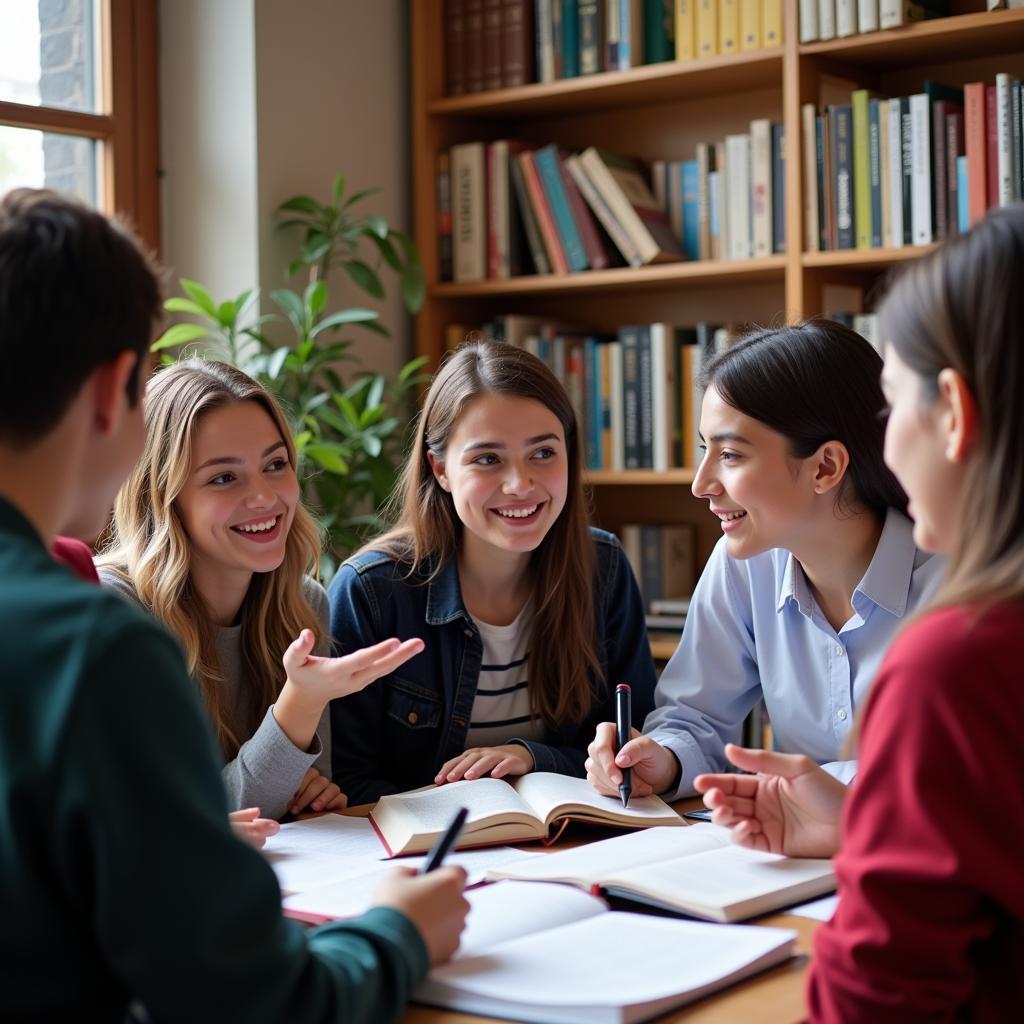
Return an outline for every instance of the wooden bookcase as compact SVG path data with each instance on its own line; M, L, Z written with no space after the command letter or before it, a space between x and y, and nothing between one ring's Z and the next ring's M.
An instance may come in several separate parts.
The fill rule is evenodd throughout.
M417 0L411 5L411 101L415 235L427 274L427 298L416 322L416 350L435 364L444 351L444 326L454 322L482 322L501 313L528 313L584 323L609 331L629 322L741 321L769 324L794 321L823 312L823 290L830 285L854 285L870 293L893 265L922 255L923 247L825 252L804 252L800 112L802 103L848 102L850 90L864 86L892 96L919 92L925 79L959 85L1004 71L1024 79L1024 9L986 12L984 0L952 0L953 16L903 28L802 45L798 43L798 0L784 0L784 45L774 48L681 63L671 62L555 82L452 97L444 95L444 0ZM516 137L578 150L592 144L647 160L692 158L695 144L745 130L759 116L785 124L786 254L739 262L704 261L464 284L438 282L436 154L460 142ZM697 528L699 564L703 564L720 534L719 524L689 492L692 468L660 473L651 471L593 472L589 475L596 523L614 531L624 522L692 522ZM672 641L655 641L657 656L671 654Z

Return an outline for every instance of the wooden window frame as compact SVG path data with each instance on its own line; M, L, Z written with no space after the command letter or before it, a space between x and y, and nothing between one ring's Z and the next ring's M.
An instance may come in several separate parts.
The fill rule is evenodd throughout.
M158 23L157 0L98 0L102 66L100 70L104 110L96 114L0 100L0 125L72 135L96 140L104 148L98 203L103 211L126 217L149 248L158 254L160 249L158 94Z

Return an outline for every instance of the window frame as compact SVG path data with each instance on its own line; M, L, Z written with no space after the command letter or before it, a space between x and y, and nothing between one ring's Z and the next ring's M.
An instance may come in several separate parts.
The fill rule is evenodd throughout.
M96 140L103 148L97 200L101 211L119 214L131 223L142 240L157 254L160 248L158 98L158 0L97 0L101 63L97 78L102 82L103 110L98 114L0 100L0 125L65 134Z

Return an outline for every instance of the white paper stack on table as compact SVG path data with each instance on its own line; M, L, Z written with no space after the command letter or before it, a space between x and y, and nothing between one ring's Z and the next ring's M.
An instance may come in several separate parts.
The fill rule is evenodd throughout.
M433 969L414 994L416 1001L466 1012L555 1024L566 1022L625 1024L645 1020L727 986L792 957L797 933L783 929L702 923L607 911L603 900L566 886L502 882L466 894L472 906L460 950L451 962Z
M685 828L654 828L548 854L527 862L498 866L488 871L488 879L561 882L710 920L726 922L742 920L833 891L836 883L830 859L796 859L748 850L731 843L728 830L700 822Z

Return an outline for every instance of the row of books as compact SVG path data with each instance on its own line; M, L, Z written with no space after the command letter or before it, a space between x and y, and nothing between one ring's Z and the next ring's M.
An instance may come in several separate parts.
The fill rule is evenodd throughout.
M983 216L988 208L1018 201L1024 196L1024 110L1020 81L999 73L994 84L970 83L961 89L926 81L921 94L893 99L878 97L863 89L853 92L850 105L830 105L823 114L811 103L802 109L803 132L805 245L809 251L821 250L926 245L961 233Z
M800 43L806 43L841 38L899 27L930 18L944 17L949 14L949 0L799 0Z
M645 606L651 616L657 615L662 621L659 631L680 633L686 613L680 609L687 606L697 579L696 556L696 532L694 526L688 523L654 524L629 524L621 525L619 533L622 546L638 583Z
M699 433L700 398L697 383L703 364L742 334L742 327L700 323L693 327L678 327L663 323L621 326L614 336L540 318L514 314L499 317L478 329L452 324L446 329L446 343L450 348L473 336L502 341L527 349L546 362L566 387L582 427L587 468L612 470L635 469L665 470L696 465L701 455Z
M750 132L728 136L719 143L698 143L694 160L653 162L652 168L653 189L688 259L743 259L758 258L785 251L784 125L758 118L750 123Z
M447 0L444 14L446 91L452 96L570 78L663 62L755 50L782 44L782 0Z

